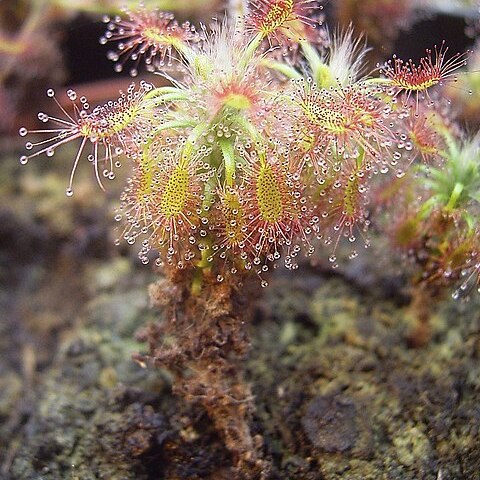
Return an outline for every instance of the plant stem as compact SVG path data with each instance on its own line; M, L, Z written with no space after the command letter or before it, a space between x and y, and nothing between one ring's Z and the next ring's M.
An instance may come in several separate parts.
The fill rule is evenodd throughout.
M324 64L323 63L317 51L308 41L302 40L300 43L303 53L311 68L313 75L315 79L318 77L318 73Z
M454 208L464 189L464 185L458 182L455 185L448 202L445 208L447 212L451 212Z
M227 186L233 186L234 182L236 164L235 166L235 158L234 147L231 141L224 139L219 141L222 151L225 169L225 178Z
M259 63L265 67L278 72L290 79L301 79L302 75L295 68L291 66L281 62L277 62L270 59L264 59Z
M204 274L201 290L192 295L191 284L200 270L180 272L172 269L166 272L171 278L159 282L150 289L152 300L169 298L165 320L149 330L150 356L136 358L143 362L148 361L156 366L169 369L174 375L173 391L189 401L202 404L234 459L236 471L245 480L266 478L270 465L263 459L260 451L261 438L253 437L250 430L250 423L254 405L250 386L243 380L245 359L250 347L248 332L247 314L240 292L236 287L239 278L227 277L220 283ZM167 343L162 340L169 339Z
M245 71L254 56L256 52L259 48L264 38L261 33L257 33L257 34L250 42L244 52L238 63L238 70L241 72Z

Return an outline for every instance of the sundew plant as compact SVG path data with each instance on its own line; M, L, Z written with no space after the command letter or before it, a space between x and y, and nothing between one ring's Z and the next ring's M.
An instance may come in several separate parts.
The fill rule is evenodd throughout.
M165 308L165 321L149 329L150 354L136 357L141 362L167 367L174 373L174 391L204 406L229 449L235 467L246 479L268 474L269 465L259 441L251 435L249 424L253 401L249 386L242 380L242 365L249 343L237 298L248 294L250 285L268 286L269 271L280 266L296 270L300 256L316 256L335 269L339 250L346 248L352 259L377 235L387 235L394 250L403 251L412 280L427 297L435 297L451 284L455 297L478 288L480 263L478 210L480 200L479 135L467 138L445 118L445 108L436 95L444 82L454 82L459 69L467 63L468 53L451 54L446 44L432 47L418 63L395 57L372 71L366 64L367 42L352 29L332 33L322 26L322 7L314 0L254 0L233 6L228 19L197 28L189 23L179 24L171 13L139 8L110 19L100 43L112 46L108 55L118 72L127 68L134 78L144 70L161 75L161 87L145 81L135 82L115 100L96 107L72 90L66 91L72 107L65 110L52 89L47 92L54 102L52 112L37 115L44 127L34 131L20 128L20 135L29 137L21 164L41 155L51 156L67 142L79 143L66 190L69 196L75 193L74 175L81 163L89 163L100 189L105 189L119 167L130 171L118 208L119 242L137 245L142 263L155 262L165 277L152 290L152 297Z

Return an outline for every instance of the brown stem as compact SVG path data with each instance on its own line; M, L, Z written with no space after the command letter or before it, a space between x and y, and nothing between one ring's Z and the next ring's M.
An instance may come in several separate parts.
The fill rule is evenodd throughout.
M200 295L192 295L190 289L192 274L184 272L173 272L168 280L163 280L152 287L150 293L154 303L166 305L166 321L150 329L148 339L150 346L150 360L154 365L168 368L174 375L173 391L189 401L202 404L233 456L237 477L241 479L266 478L268 468L260 453L261 439L252 437L250 426L254 406L251 388L243 379L245 361L250 345L245 307L240 305L242 299L236 287L239 278L225 278L222 284L205 278Z
M413 327L409 333L407 338L409 345L415 348L419 348L422 347L428 343L432 334L431 320L432 310L432 305L434 300L434 296L427 286L421 284L412 289L412 300L410 304L410 312L411 310L415 322Z

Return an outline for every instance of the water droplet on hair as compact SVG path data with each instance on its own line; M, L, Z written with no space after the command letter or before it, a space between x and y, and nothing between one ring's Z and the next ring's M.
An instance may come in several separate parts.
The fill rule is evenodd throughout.
M72 91L71 89L67 91L67 95L69 99L73 102L77 99L77 94L73 89Z

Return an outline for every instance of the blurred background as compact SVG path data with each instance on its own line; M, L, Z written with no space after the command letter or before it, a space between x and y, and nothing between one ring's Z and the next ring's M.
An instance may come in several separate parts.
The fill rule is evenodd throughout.
M129 461L115 457L116 440L103 447L107 459L92 474L76 445L95 450L73 426L91 419L99 403L91 404L100 390L113 389L115 395L119 384L135 384L143 410L133 414L129 409L134 400L114 400L125 405L122 422L149 424L153 432L163 420L145 410L145 405L160 405L160 399L145 400L145 392L168 392L168 378L144 372L131 362L130 355L141 347L131 339L136 329L156 315L148 307L147 285L157 277L151 268L139 264L135 247L115 246L116 228L113 218L125 177L110 182L106 194L100 191L87 165L80 168L75 178L75 195L70 199L64 194L76 146L68 146L51 158L40 156L22 167L19 162L25 142L18 134L19 127L38 128L37 112L56 108L44 92L53 87L60 102L66 102L64 91L71 86L94 106L115 98L132 81L128 74L116 74L106 55L111 46L98 44L105 29L102 16L119 14L122 4L135 9L136 2L109 0L1 0L0 5L0 479L121 478L161 478L148 463L161 440L148 440L146 449L129 447ZM395 53L402 58L419 59L428 48L445 40L451 53L474 49L468 68L472 73L459 74L459 80L444 93L451 99L453 118L469 132L476 132L480 123L480 48L478 41L480 9L477 2L464 0L331 0L324 5L325 22L331 30L353 24L356 33L363 33L372 49L370 60L372 68ZM278 274L279 295L269 294L258 310L258 321L266 325L265 336L272 327L284 345L299 344L308 339L310 329L317 329L315 315L303 305L321 286L326 274L313 266L293 288L301 296L285 301L285 278ZM219 0L143 0L146 7L174 10L178 19L207 24L224 15L225 3ZM290 439L291 458L285 465L302 464L309 450L295 451L295 439ZM208 466L164 478L207 478ZM72 407L63 390L66 380L73 396L89 391L82 404ZM179 438L189 429L174 414L168 428ZM186 461L178 439L175 450L164 464ZM400 478L478 478L466 465L464 477L405 476ZM87 425L108 438L107 426L98 419ZM92 355L93 348L96 363L81 362L71 366L69 358ZM370 283L355 287L355 296L376 283L375 272L369 272ZM349 278L366 277L356 263ZM161 79L141 72L139 76L158 84ZM144 458L132 471L125 465ZM420 475L414 459L408 468ZM115 464L118 471L99 476ZM361 453L362 462L374 455ZM104 407L112 399L101 397ZM109 409L112 422L120 422ZM355 478L330 476L310 478ZM59 425L49 429L48 422ZM215 460L221 462L225 452Z

